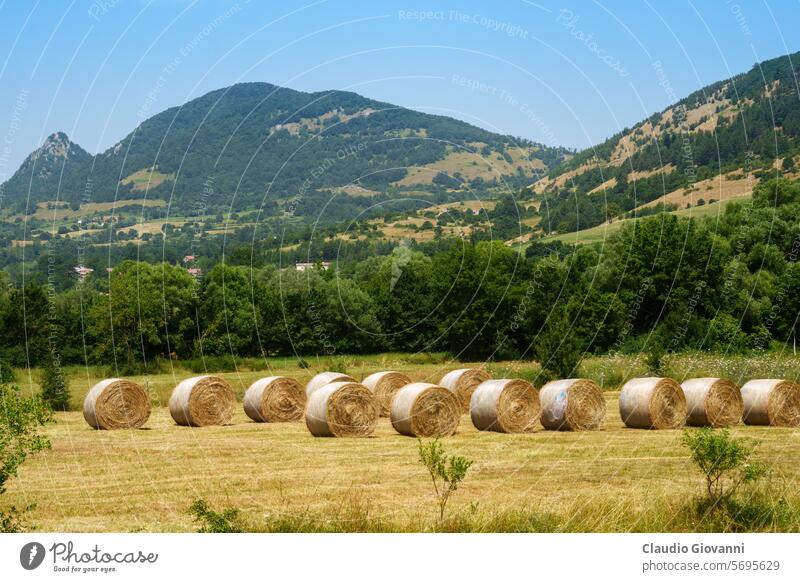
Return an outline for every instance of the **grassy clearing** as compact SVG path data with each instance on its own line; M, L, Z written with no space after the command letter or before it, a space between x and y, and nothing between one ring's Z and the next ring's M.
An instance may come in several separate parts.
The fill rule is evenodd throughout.
M544 170L544 163L538 159L528 160L529 149L516 147L510 147L506 150L511 158L510 163L494 151L488 156L483 156L479 150L484 144L475 144L479 149L474 152L459 150L450 151L443 159L421 166L413 166L408 169L408 175L396 183L401 186L411 186L419 184L430 184L439 171L452 176L458 171L466 181L479 177L487 181L497 177L500 181L502 175L514 174L519 166L528 175L532 177L536 176L536 172Z
M39 202L33 217L40 220L60 222L61 221L72 221L79 218L85 218L97 213L108 213L115 212L141 210L142 207L166 207L166 201L159 199L121 199L111 202L98 202L82 204L79 210L72 210L65 204L52 201L53 204L60 204L57 208L47 209L48 202ZM21 215L12 215L5 220L10 222L17 218L25 218Z
M162 173L156 168L145 168L133 173L119 182L124 185L132 185L133 189L137 191L145 191L150 188L154 188L160 185L166 181L174 181L175 177L175 173Z
M736 199L751 198L752 189L757 180L751 176L745 177L737 171L693 183L691 190L681 188L666 194L642 206L649 207L662 203L667 204L674 204L681 208L691 205L695 205L701 199L707 201L719 201L724 202ZM736 174L742 175L741 179L734 178Z
M196 526L186 512L193 500L203 497L215 508L238 507L253 531L426 531L436 527L436 503L425 468L418 463L417 441L397 434L383 418L374 437L366 439L314 439L302 423L268 425L252 423L239 409L231 426L196 429L175 426L165 407L173 385L193 372L177 367L164 373L134 378L147 386L155 408L145 430L108 432L90 430L78 411L57 414L58 423L46 427L54 448L31 459L12 483L4 503L37 504L31 520L42 530L99 531L192 531ZM618 385L628 377L645 373L637 358L590 358L584 365L584 374L604 384L609 411L601 431L586 433L554 433L541 430L525 435L480 434L465 415L457 435L443 441L447 451L475 461L468 477L448 508L449 517L438 529L455 531L690 531L694 529L729 529L722 523L699 524L685 509L687 500L701 493L701 482L676 431L646 431L625 429L617 414ZM316 371L333 367L361 378L378 369L399 369L417 380L436 381L445 371L460 366L439 355L384 354L364 357L339 357L310 362L311 369L300 368L294 359L245 360L238 371L220 373L233 383L239 399L251 381L268 373L287 374L305 383ZM798 377L800 364L788 357L765 356L724 358L697 354L670 358L667 364L674 376L724 374L737 381L756 375ZM758 456L773 467L776 486L782 491L793 491L800 475L800 430L739 426L732 434L759 439ZM77 408L90 385L105 375L103 370L70 369L73 407ZM532 363L502 362L489 365L492 374L537 378L538 366ZM29 391L38 389L34 374L19 378Z
M494 209L498 201L486 199L486 200L477 199L441 204L424 209L424 211L431 211L437 214L445 213L451 210L457 210L461 212L465 211L466 209L475 210L483 209L487 211Z
M548 242L557 240L567 244L589 244L607 241L611 235L619 231L625 223L629 223L638 219L629 219L617 220L580 231L543 237L541 242ZM717 203L690 207L668 212L677 216L700 219L724 213L726 206L732 202L740 202L749 198L749 196L739 197L739 198L723 200Z
M140 237L144 233L157 234L162 232L165 225L170 224L177 229L182 227L188 220L182 219L168 218L148 221L138 223L130 227L119 229L122 232L136 231Z

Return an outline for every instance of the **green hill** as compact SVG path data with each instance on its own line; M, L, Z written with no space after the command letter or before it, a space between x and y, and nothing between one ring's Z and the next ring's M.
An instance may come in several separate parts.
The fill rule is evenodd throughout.
M484 190L498 185L515 189L526 185L563 160L567 152L504 136L443 116L426 114L340 91L305 93L262 83L245 83L218 90L149 118L116 145L93 157L59 133L51 136L41 148L32 154L4 187L7 203L19 211L39 201L98 202L144 197L170 200L173 208L186 213L202 214L231 207L238 210L280 203L285 211L300 213L308 207L319 210L321 192L342 189L337 202L346 205L370 195L416 190L475 189ZM46 158L36 152L48 151Z
M796 156L800 153L800 111L797 82L800 53L758 63L749 71L705 87L600 144L575 155L532 186L532 190L547 211L541 222L545 232L574 232L599 225L609 220L661 203L678 208L686 208L699 202L720 201L746 195L751 187L745 182L782 172L793 174ZM668 76L656 66L654 71L668 91Z

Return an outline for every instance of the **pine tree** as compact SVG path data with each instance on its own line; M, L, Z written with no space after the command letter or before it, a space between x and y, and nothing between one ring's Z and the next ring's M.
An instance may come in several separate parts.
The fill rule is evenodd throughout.
M55 411L66 411L69 405L70 395L68 383L61 366L61 356L54 347L50 357L46 358L43 370L41 383L43 400Z

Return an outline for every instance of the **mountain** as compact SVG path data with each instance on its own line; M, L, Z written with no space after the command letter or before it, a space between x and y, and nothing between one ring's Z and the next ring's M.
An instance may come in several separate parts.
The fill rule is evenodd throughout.
M60 190L71 192L80 192L85 186L84 178L86 170L90 168L92 156L76 144L70 141L66 134L59 132L48 137L42 146L35 150L27 157L14 175L3 186L10 202L22 206L21 211L30 201L30 208L35 207L35 203L41 199L37 196L40 191L53 192L52 199L56 199Z
M755 178L782 172L793 174L795 158L800 152L800 91L798 84L800 52L756 64L750 71L705 87L600 144L577 154L531 186L532 195L541 202L542 216L540 223L544 232L568 232L585 229L619 217L749 196ZM655 71L662 85L669 90L668 76L657 67Z
M326 190L337 190L344 199L394 191L471 188L486 189L500 183L522 188L565 159L568 151L496 134L447 117L427 114L368 99L351 92L332 91L305 93L264 83L247 83L217 90L149 118L110 149L92 157L59 132L50 137L3 186L9 204L20 209L40 201L97 202L148 197L170 200L173 207L193 214L225 209L233 202L235 209L260 208L263 202L298 200Z

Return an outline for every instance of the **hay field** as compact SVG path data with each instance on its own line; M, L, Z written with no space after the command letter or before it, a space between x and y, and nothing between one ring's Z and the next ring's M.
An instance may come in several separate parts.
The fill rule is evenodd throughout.
M175 426L165 405L174 382L192 374L181 369L179 375L163 374L149 376L147 385L155 408L145 429L132 431L96 431L89 428L78 411L57 414L57 423L46 428L54 447L29 459L11 482L5 501L19 505L37 503L30 519L40 531L192 531L195 527L185 510L195 498L204 498L215 507L237 507L253 521L264 523L286 516L323 516L331 520L351 518L354 506L371 520L390 522L392 529L417 531L430 528L436 509L429 478L417 460L417 441L397 434L386 417L381 419L374 437L363 439L320 439L311 437L302 421L288 424L256 424L248 419L240 406L242 394L251 381L269 373L252 371L221 374L233 383L239 401L232 426L193 428ZM475 461L467 480L451 501L452 515L492 514L528 510L563 516L566 529L601 530L648 529L630 516L630 512L647 511L650 506L680 503L700 493L701 482L680 442L681 431L645 431L624 428L617 413L618 391L606 391L608 413L600 431L580 433L558 433L541 430L525 435L482 433L473 428L468 416L462 417L458 434L443 441L447 452L463 455ZM741 426L732 432L760 440L759 456L773 467L777 483L791 492L800 479L800 430ZM457 365L391 363L416 380L430 380ZM381 358L372 358L347 370L359 378L383 367ZM73 400L79 402L95 377L72 378ZM288 373L304 383L313 372L295 367L269 372ZM606 361L591 364L590 375L607 374ZM592 515L570 524L571 517L591 509ZM640 372L634 362L623 374ZM499 367L492 370L496 377L505 370ZM702 361L697 366L712 366L714 362ZM739 364L720 363L733 369Z

